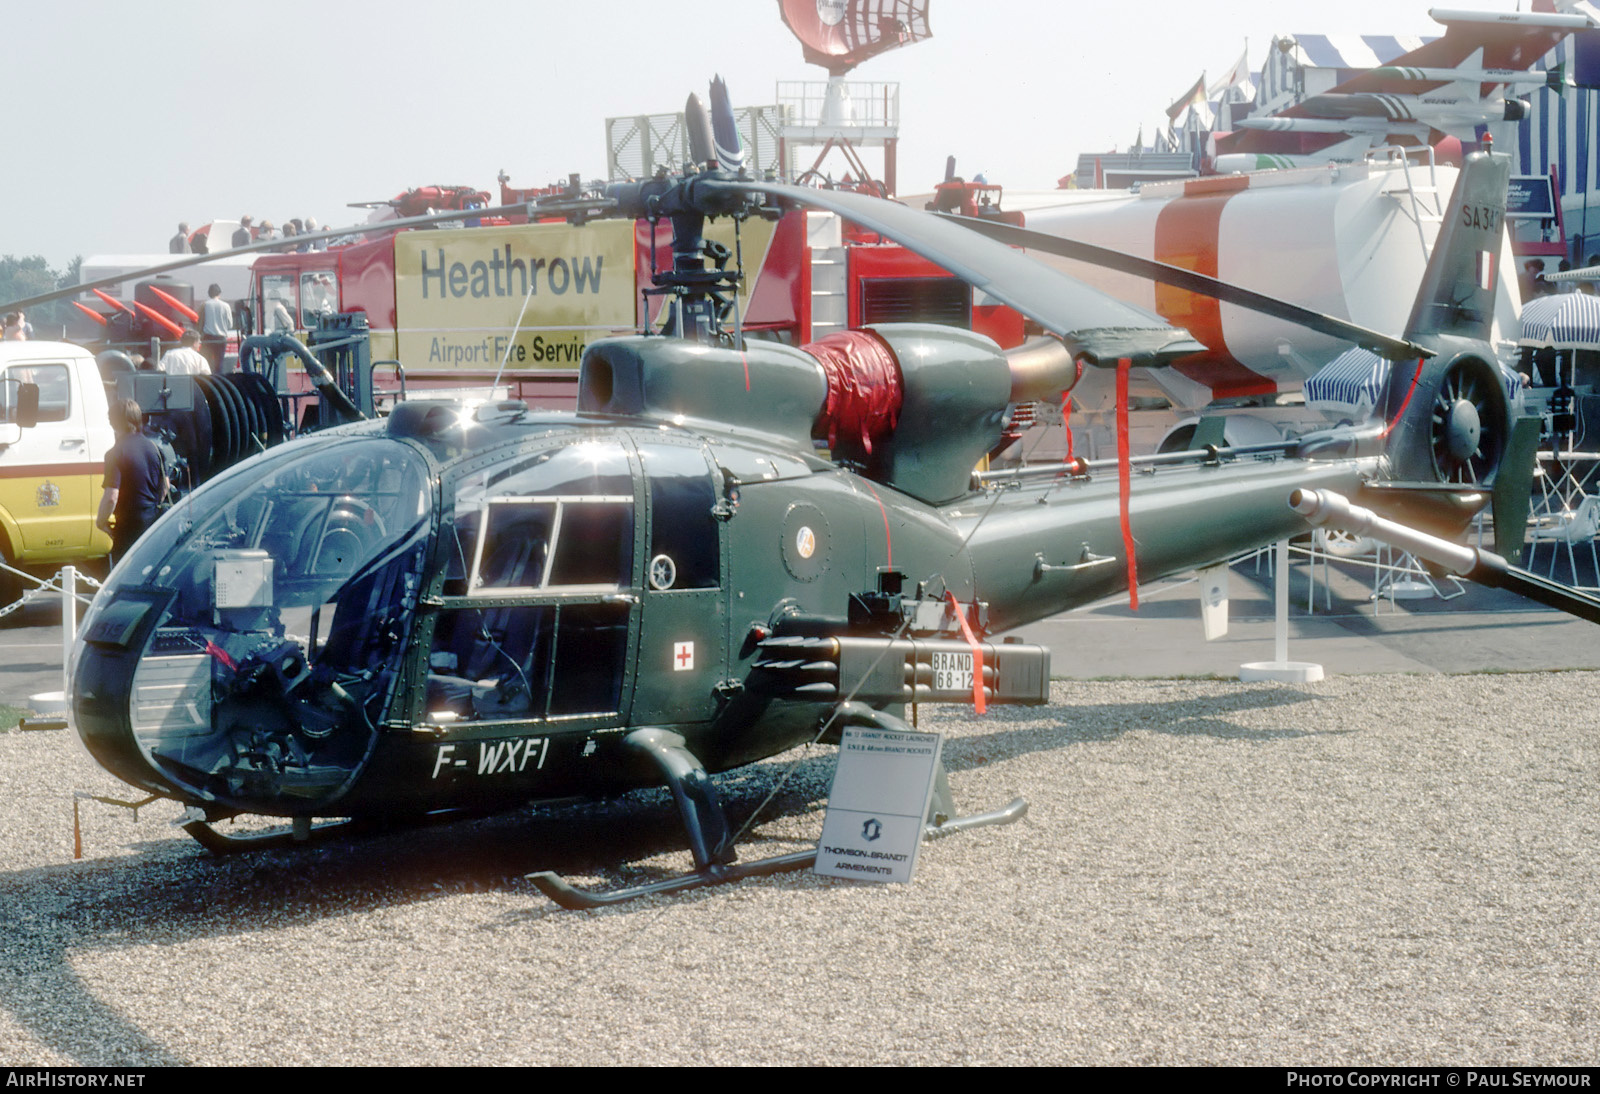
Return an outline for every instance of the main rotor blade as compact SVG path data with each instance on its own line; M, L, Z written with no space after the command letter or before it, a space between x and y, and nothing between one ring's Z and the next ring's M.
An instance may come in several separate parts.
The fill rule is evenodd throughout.
M794 203L828 210L882 235L929 260L1033 320L1062 340L1070 352L1099 365L1112 365L1124 357L1141 366L1159 366L1206 348L1186 332L1149 311L1127 304L1009 248L906 205L845 191L821 190L766 181L704 180L699 185L731 188L746 194L776 195Z
M938 214L943 218L1003 243L1021 246L1152 280L1276 318L1354 343L1392 361L1434 357L1434 351L1417 343L1400 339L1190 270L1106 248L1000 222L949 214Z

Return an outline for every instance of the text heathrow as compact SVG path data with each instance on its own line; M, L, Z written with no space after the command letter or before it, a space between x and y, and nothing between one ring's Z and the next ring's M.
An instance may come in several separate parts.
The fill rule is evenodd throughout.
M513 258L511 245L507 243L504 248L493 251L489 261L477 260L470 263L448 261L443 247L437 248L438 265L431 268L426 250L420 252L422 299L430 299L430 283L434 283L439 298L480 298L512 296L519 298L538 295L542 269L546 288L550 294L561 295L571 290L579 294L600 292L604 256L574 256L570 258Z

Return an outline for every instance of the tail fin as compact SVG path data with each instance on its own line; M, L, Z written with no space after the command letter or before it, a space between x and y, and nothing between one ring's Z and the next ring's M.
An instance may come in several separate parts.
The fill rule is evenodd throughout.
M1406 330L1406 338L1431 344L1431 339L1446 335L1487 343L1493 318L1510 170L1509 156L1481 152L1468 155L1463 164Z
M1436 355L1413 369L1398 361L1392 369L1384 406L1389 428L1388 451L1395 477L1407 482L1490 484L1508 450L1513 425L1505 375L1489 342L1498 284L1510 163L1508 156L1476 152L1466 157L1407 326L1406 339L1431 347Z

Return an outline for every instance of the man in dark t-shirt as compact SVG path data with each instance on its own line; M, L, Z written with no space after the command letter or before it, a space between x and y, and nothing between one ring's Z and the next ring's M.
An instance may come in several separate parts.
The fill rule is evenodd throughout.
M159 508L168 491L168 481L159 451L154 443L142 433L142 412L136 400L126 399L112 406L112 421L120 433L116 443L107 455L104 488L96 524L113 537L112 560L115 564L159 515Z

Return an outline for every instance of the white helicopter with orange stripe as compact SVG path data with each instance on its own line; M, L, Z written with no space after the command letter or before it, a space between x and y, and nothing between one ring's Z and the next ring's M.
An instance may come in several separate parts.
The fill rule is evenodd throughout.
M1397 159L1145 184L1138 192L1059 191L1005 195L1005 209L1028 229L1169 264L1375 329L1405 328L1439 228L1455 212L1447 204L1460 169ZM1143 445L1157 446L1202 411L1229 410L1228 439L1243 443L1268 439L1315 421L1297 397L1308 379L1351 346L1343 340L1204 295L1033 249L1029 254L1130 304L1148 309L1185 328L1207 348L1164 370L1151 370L1135 379L1134 394L1170 406L1172 413L1148 415ZM1509 240L1498 253L1482 257L1483 275L1497 282L1494 340L1514 340L1520 302ZM1106 378L1087 372L1072 393L1078 444L1094 443L1098 415L1114 406L1114 394Z

